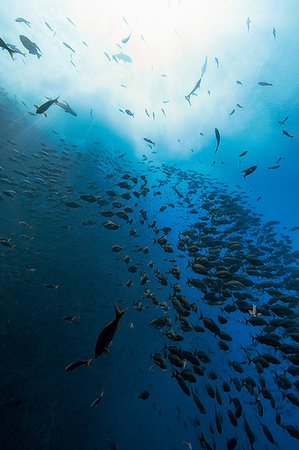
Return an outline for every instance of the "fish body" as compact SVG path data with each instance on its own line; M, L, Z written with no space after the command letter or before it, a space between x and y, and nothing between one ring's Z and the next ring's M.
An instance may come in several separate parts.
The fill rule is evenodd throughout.
M91 359L84 361L85 360L80 360L73 362L66 367L65 370L66 371L70 371L83 365L87 365L85 366L89 367L92 360L92 357Z
M130 33L129 36L128 36L121 41L123 44L126 44L129 40L131 36L132 33Z
M18 52L11 49L5 42L1 37L0 40L0 47L3 49L8 51L12 59L13 59L13 54Z
M261 86L273 86L273 84L268 82L262 81L257 83Z
M250 27L250 23L252 22L250 18L248 17L246 21L247 29L248 29L248 33L249 33Z
M257 168L256 164L255 166L251 166L251 167L241 172L245 173L243 174L245 175L242 175L244 178L249 175L253 173Z
M63 41L63 45L67 48L70 49L74 54L75 52L75 50L68 44L64 42Z
M185 98L190 102L190 96L195 93L197 89L199 89L201 82L201 77L197 82L194 87L191 91Z
M20 35L19 37L22 44L29 52L29 54L31 54L36 55L38 59L41 57L41 51L37 44L31 41L30 39L23 35Z
M36 114L44 114L46 110L55 103L58 103L58 99L59 97L55 98L57 99L49 100L43 104L39 107L38 108L35 104L36 110Z
M19 17L16 19L15 18L15 22L22 23L26 24L29 28L31 28L30 23L30 22L23 18Z
M286 118L281 121L278 122L280 126L281 125L285 125L285 123L288 119L288 115Z
M128 109L126 109L125 112L127 115L134 117L134 113L133 113Z
M116 61L117 63L119 59L120 60L121 60L125 62L132 63L132 59L127 55L121 52L118 54L112 55L112 56Z
M106 351L112 340L114 335L118 328L119 322L119 321L122 316L127 310L128 308L122 311L119 310L116 304L115 305L115 312L116 316L114 320L112 321L107 325L105 327L100 334L97 340L96 346L95 349L95 358L96 358Z
M63 109L66 113L69 113L74 116L77 116L77 114L70 106L66 101L64 103L56 101L58 102L56 102L57 106L58 106Z
M274 26L272 31L274 39L276 40L276 30Z
M220 144L220 133L218 129L216 128L215 127L215 132L217 144L216 148L215 153L217 152Z
M292 140L294 137L294 135L291 135L287 132L289 131L283 130L282 133L284 135L291 138Z
M94 400L90 406L90 408L92 408L96 406L102 399L104 394L104 390L103 390L98 398Z

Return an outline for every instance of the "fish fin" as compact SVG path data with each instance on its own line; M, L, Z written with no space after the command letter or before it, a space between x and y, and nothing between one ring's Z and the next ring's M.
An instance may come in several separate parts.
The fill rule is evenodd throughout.
M17 52L9 49L8 51L12 59L13 60L14 60L13 55L14 53L18 53Z
M115 309L116 319L120 319L124 313L129 309L127 308L122 311L121 312L115 303Z
M34 106L33 104L34 108L38 109L38 107L35 103Z
M89 369L90 365L90 364L93 359L94 358L91 358L85 362L86 365Z

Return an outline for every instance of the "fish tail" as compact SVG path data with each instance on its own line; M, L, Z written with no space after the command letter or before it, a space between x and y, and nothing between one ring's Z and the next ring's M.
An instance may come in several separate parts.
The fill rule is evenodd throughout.
M122 311L121 312L115 303L115 307L116 319L120 320L119 319L123 316L122 315L129 309L127 308Z
M293 137L295 136L291 136L291 139L295 138Z
M14 60L13 55L14 53L18 53L17 52L10 49L8 49L8 51L12 59L13 60Z
M54 288L54 290L57 290L59 287L59 285L55 285Z
M90 364L93 359L94 358L91 358L86 361L85 362L86 365L89 369L90 365Z

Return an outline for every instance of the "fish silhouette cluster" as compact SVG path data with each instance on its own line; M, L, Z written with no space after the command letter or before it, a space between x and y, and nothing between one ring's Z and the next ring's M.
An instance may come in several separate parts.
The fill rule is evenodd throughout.
M287 234L274 231L278 221L267 222L248 205L245 193L238 186L233 192L222 182L193 170L183 170L176 165L133 162L118 152L106 150L104 155L99 145L82 153L76 144L69 143L54 130L55 144L40 143L30 151L22 151L21 143L9 138L1 141L1 146L5 151L0 174L2 210L18 212L2 229L1 244L5 275L22 284L32 283L31 278L40 273L33 286L53 291L54 297L64 285L48 278L42 260L44 240L39 235L39 229L52 219L55 233L67 234L81 227L91 234L96 227L103 249L115 255L114 266L120 265L121 280L117 285L118 294L131 299L130 311L137 311L137 318L145 324L144 333L151 329L158 338L148 356L152 361L150 371L159 370L187 396L198 412L191 421L201 448L239 448L240 434L246 434L249 445L254 448L258 438L256 427L260 422L265 438L275 445L275 429L278 427L297 441L299 437L296 418L299 401L299 335L298 312L299 274L296 264L299 253L292 250L291 241ZM95 358L106 351L116 331L121 312L116 308L116 319L103 329L96 344ZM95 167L96 181L86 178L81 185L69 182L76 167L81 173ZM79 359L65 368L67 372L85 365L96 371L90 359ZM23 401L13 396L5 401L6 407L19 407ZM151 388L136 392L136 397L145 401L151 396ZM80 322L80 316L72 312L63 319L68 323ZM264 409L271 409L272 425L268 417L264 424ZM95 407L103 397L103 391L89 406ZM201 425L206 414L209 418L208 428ZM96 335L104 326L93 325ZM126 333L135 329L132 321ZM185 445L192 449L192 443L185 440ZM113 302L107 307L112 315ZM91 355L92 349L86 347L86 353ZM102 276L109 278L109 271Z

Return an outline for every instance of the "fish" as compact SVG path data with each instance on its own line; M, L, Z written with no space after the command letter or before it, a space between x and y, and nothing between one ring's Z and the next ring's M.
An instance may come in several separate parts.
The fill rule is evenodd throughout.
M65 18L70 22L68 23L70 23L74 26L76 27L75 23L68 17Z
M231 116L235 113L235 109L233 109L229 115L230 116Z
M245 108L241 105L239 104L235 105L241 109Z
M34 105L34 106L36 109L36 114L44 114L46 117L45 111L47 111L49 107L53 105L58 103L58 98L60 97L58 97L55 99L49 100L40 106Z
M104 390L103 390L98 398L97 398L91 403L90 408L92 408L96 406L102 399L104 394Z
M261 86L273 86L273 84L268 82L262 81L257 83Z
M272 169L276 169L280 167L280 165L274 165L269 167L268 166L268 170Z
M111 56L118 62L117 60L121 60L125 62L132 63L132 59L127 55L121 52L119 53Z
M258 166L254 165L243 171L241 171L245 174L241 176L245 177L244 178L249 175L253 173L257 168L257 167Z
M15 45L11 44L6 43L8 44L7 45L13 52L17 54L21 54L21 55L26 57L26 54L20 51Z
M207 63L208 59L206 55L204 62L203 67L202 65L201 78L203 78L203 77L206 72L207 67Z
M243 86L243 83L241 81L237 80L236 83L237 84Z
M201 82L202 78L200 78L197 82L194 87L191 91L186 97L185 95L186 100L190 103L190 96L195 93L197 89L199 89Z
M276 30L274 26L272 31L274 39L276 40Z
M75 50L68 44L64 42L63 41L63 45L74 53L75 53Z
M71 371L83 365L87 365L85 366L90 367L90 364L92 360L92 358L89 359L84 361L85 360L80 360L70 363L65 369L65 371Z
M147 138L143 138L144 140L145 141L149 143L150 144L155 145L155 144L151 139Z
M215 129L215 133L217 144L216 148L215 153L217 153L220 143L220 133L218 129L216 127Z
M69 104L65 101L63 103L58 101L56 102L57 106L58 106L63 109L66 113L70 113L72 115L77 117L77 113L71 108Z
M126 38L122 39L121 43L122 42L124 44L126 44L129 40L131 36L132 33L130 33Z
M44 22L47 28L52 32L54 32L54 31L50 25L46 22Z
M248 29L248 33L249 33L250 27L250 23L252 22L250 18L248 17L246 21L247 29Z
M23 35L20 35L19 38L22 44L29 52L29 54L36 55L39 60L41 56L42 56L40 48L38 47L36 43L32 42L30 39Z
M241 157L245 156L248 152L249 151L245 150L242 152L240 152L242 153L238 156Z
M286 118L281 121L278 122L280 126L281 125L285 125L285 123L288 119L290 117L287 116Z
M15 19L15 22L22 23L23 23L29 27L30 29L31 27L30 22L25 19L21 17L17 17L19 18Z
M150 114L149 114L147 109L145 109L145 112L148 117L150 117Z
M294 135L291 135L287 132L289 131L283 130L282 129L282 134L286 136L291 138L292 140L294 137Z
M144 400L148 399L150 394L149 395L149 391L145 390L142 390L138 396L138 398L139 398L143 400Z
M104 54L107 58L110 62L111 60L111 59L108 53L106 52L104 52Z
M122 311L119 310L116 304L115 305L115 312L116 316L114 320L112 321L103 329L98 337L95 348L95 353L94 351L95 358L99 357L100 355L106 351L107 351L108 347L112 341L113 337L117 330L119 325L119 320L128 309L129 308L127 308Z
M219 61L217 57L215 57L215 61L218 69L219 66Z
M7 50L13 60L13 54L18 52L13 50L4 42L4 41L1 37L0 40L0 47L5 50Z

